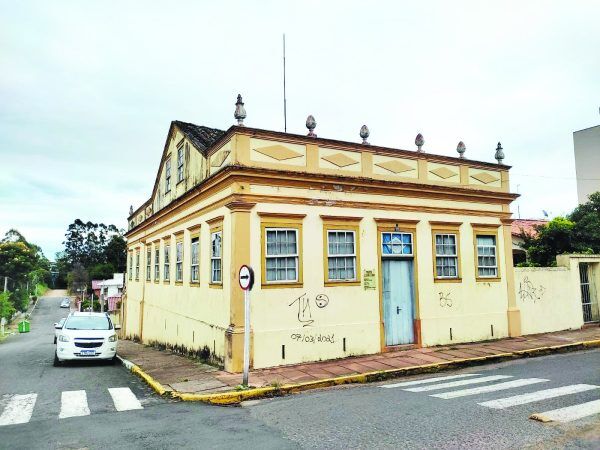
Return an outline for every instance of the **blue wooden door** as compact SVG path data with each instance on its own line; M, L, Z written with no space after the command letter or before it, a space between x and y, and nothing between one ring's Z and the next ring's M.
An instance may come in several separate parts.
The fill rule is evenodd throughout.
M414 337L413 264L413 260L386 259L382 261L383 269L383 299L384 321L385 341L387 346L414 343Z

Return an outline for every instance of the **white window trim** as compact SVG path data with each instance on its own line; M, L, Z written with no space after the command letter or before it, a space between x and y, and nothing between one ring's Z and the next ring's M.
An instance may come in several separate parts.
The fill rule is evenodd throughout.
M185 154L184 150L184 146L183 145L177 149L177 183L183 181L184 175ZM181 163L180 165L180 161L181 159Z
M159 261L160 252L159 248L155 248L154 251L154 281L158 281L160 278L160 259Z
M436 279L459 279L458 242L458 234L452 232L444 233L436 232L434 234L435 256L436 258L434 262L435 266ZM450 276L439 275L437 271L438 266L437 263L437 258L454 258L456 262L455 267L456 271L456 275ZM454 242L455 254L437 254L437 236L442 236L442 242L443 240L443 236L454 236Z
M496 235L488 235L481 233L477 233L476 236L477 266L477 278L498 278L498 259L497 250ZM493 256L496 263L494 266L481 266L479 263L479 257L488 257L492 255L480 255L479 250L480 246L477 242L477 238L478 236L492 237L494 240L494 245L484 245L480 247L493 248L494 252ZM496 272L492 275L482 275L478 272L480 268L485 269L494 269Z
M183 242L179 240L176 244L176 271L175 282L183 282L183 261L184 255Z
M210 271L211 273L211 284L222 284L223 280L223 266L222 262L223 250L223 239L222 230L218 230L220 231L215 231L210 233L211 261ZM214 235L219 235L221 238L220 256L214 256L213 239ZM220 267L220 280L215 280L214 275L215 272L213 268L213 261L215 261L218 260L221 262Z
M170 245L165 245L164 252L163 276L163 280L166 281L170 281Z
M171 188L171 159L169 158L165 163L165 195L170 192Z
M199 269L200 254L199 253L199 243L200 245L199 237L194 237L196 238L192 238L190 246L190 281L193 283L198 283L200 278ZM194 279L194 268L197 268L197 277L198 278ZM194 263L194 247L196 250L196 263Z
M340 229L327 229L327 269L327 281L336 282L353 281L357 281L357 263L356 252L357 246L356 237L356 233L354 230ZM352 233L353 237L353 241L354 253L350 254L339 254L331 255L329 252L329 232L334 233ZM333 279L329 278L329 258L350 258L350 257L354 258L354 278L339 278Z
M152 255L152 251L150 247L146 252L146 260L147 258L146 265L146 281L151 281L151 271Z
M265 227L264 246L265 244L265 284L278 284L297 283L299 280L299 253L298 251L299 243L298 241L299 237L298 228L282 227ZM269 255L268 251L267 242L267 235L268 231L293 231L296 236L296 254L289 254ZM268 269L266 263L268 259L285 258L290 258L295 257L296 267L296 275L295 279L277 280L267 280L266 276Z

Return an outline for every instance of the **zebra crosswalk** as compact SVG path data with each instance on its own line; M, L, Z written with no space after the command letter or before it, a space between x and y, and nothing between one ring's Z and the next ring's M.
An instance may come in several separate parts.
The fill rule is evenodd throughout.
M28 423L32 418L38 398L38 393L30 393L28 394L15 394L6 396L2 402L0 398L0 426L23 424ZM61 391L60 404L56 417L60 420L76 417L89 416L91 413L88 401L87 393L85 390ZM139 400L130 388L126 387L120 387L116 388L108 388L108 392L112 401L115 411L119 412L131 410L139 410L144 408Z
M490 394L529 386L533 387L551 381L544 378L515 378L510 375L494 375L484 376L474 373L433 377L384 385L379 388L390 389L399 388L404 391L412 393L423 393L434 398L447 400L484 394ZM483 407L499 410L529 404L580 393L596 391L600 394L600 386L589 384L574 384L555 388L543 389L511 396L478 402L476 403ZM538 413L533 413L528 417L543 422L568 422L595 415L600 414L600 399Z

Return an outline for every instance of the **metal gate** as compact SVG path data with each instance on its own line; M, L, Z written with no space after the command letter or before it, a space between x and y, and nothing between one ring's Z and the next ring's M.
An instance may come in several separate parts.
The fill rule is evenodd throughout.
M580 263L579 266L580 277L581 295L583 314L584 323L596 322L600 320L600 314L598 302L592 285L590 281L590 263Z

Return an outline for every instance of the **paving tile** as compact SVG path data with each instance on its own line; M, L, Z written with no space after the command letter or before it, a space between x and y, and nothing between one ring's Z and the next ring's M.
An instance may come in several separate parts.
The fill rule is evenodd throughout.
M372 371L369 367L361 364L357 362L344 362L340 365L349 369L354 372L359 373L364 373Z

